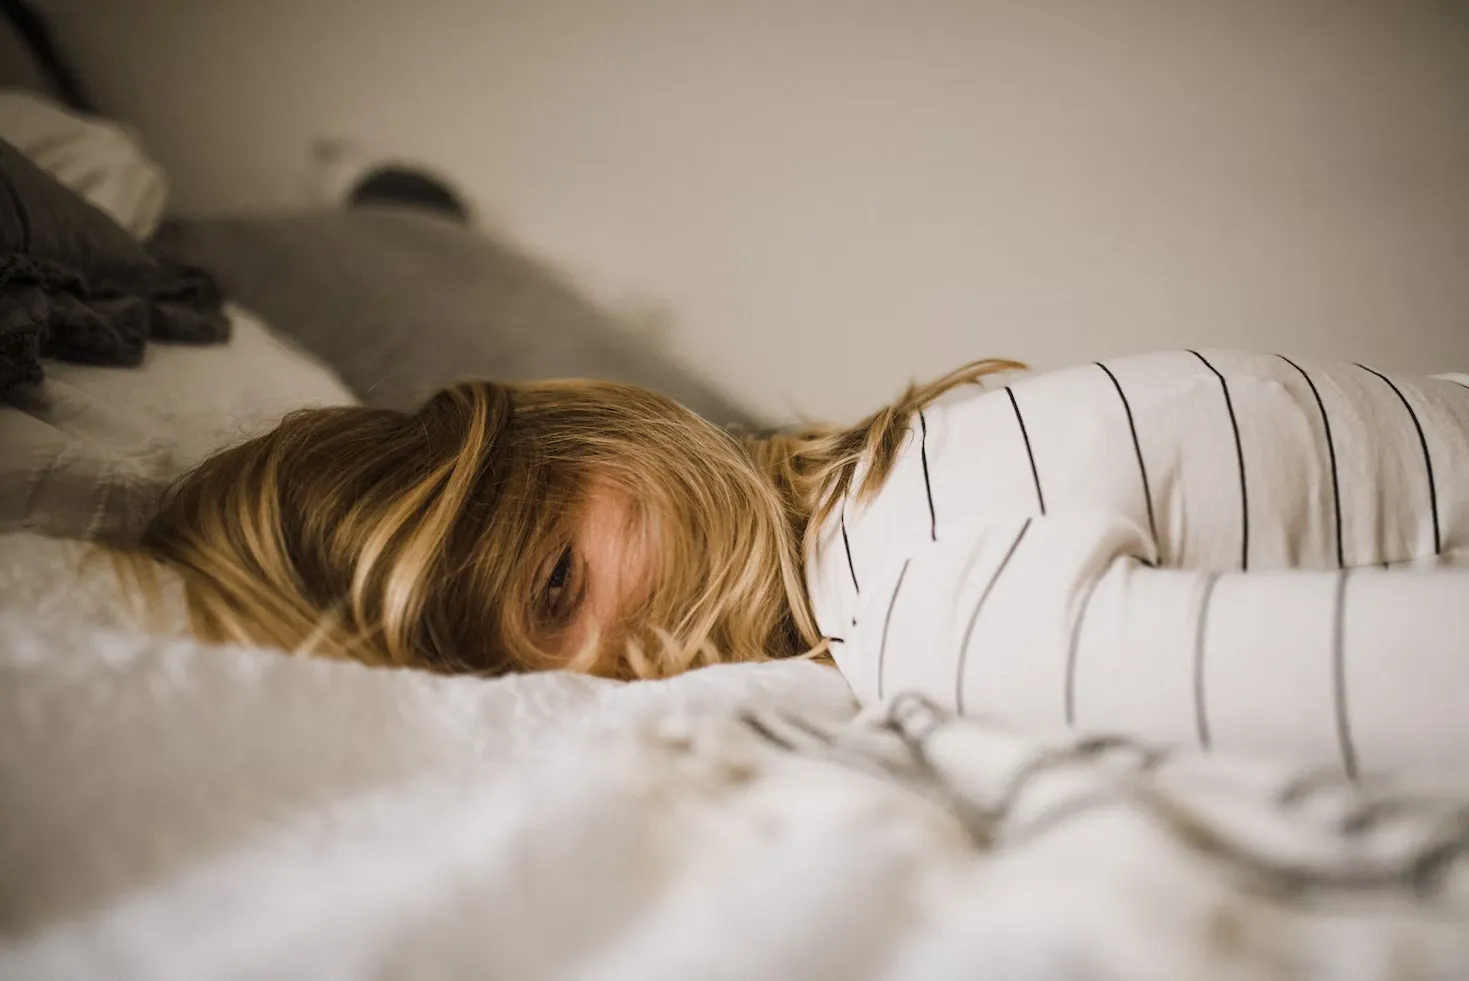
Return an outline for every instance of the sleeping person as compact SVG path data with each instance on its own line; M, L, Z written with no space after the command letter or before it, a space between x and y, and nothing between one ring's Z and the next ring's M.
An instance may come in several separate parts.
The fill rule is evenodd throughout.
M1121 731L1167 743L1315 757L1343 768L1462 763L1469 755L1469 577L1469 377L1415 378L1254 353L1185 351L1140 355L1029 377L1012 361L981 361L907 393L855 426L736 437L649 391L605 382L458 383L412 413L357 407L299 411L269 434L215 454L172 489L146 533L136 564L169 566L182 575L193 630L206 639L252 642L387 665L481 674L560 668L622 678L659 678L701 665L828 653L865 704L915 690L950 708L1022 727Z

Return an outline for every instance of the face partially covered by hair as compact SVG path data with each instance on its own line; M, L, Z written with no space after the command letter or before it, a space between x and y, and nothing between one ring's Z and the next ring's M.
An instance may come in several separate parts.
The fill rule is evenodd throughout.
M372 662L478 674L561 667L620 677L660 677L715 660L748 660L799 653L815 640L799 577L798 545L781 498L734 439L669 400L634 387L598 382L548 382L517 386L472 382L445 389L414 414L357 407L306 411L290 416L273 433L218 454L184 479L165 501L142 543L146 552L183 572L194 629L204 637L307 649Z

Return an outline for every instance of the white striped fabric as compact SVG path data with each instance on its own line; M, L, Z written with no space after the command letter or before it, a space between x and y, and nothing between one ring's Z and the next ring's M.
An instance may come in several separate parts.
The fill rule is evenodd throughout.
M1358 365L1326 364L1231 351L1153 353L1036 376L916 415L891 478L871 501L847 504L821 529L806 573L814 610L841 670L864 703L916 689L962 711L1032 728L1079 726L1212 749L1285 754L1358 770L1469 762L1469 503L1469 375L1409 378Z

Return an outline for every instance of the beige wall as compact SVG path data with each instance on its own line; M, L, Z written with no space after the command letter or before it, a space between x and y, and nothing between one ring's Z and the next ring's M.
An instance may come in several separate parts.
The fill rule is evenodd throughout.
M853 416L913 376L937 373L973 356L1010 355L1048 366L1149 347L1232 345L1365 360L1393 369L1469 369L1469 3L1446 0L1036 0L1032 2L776 0L50 0L59 27L108 109L137 121L175 178L179 205L197 211L275 206L302 200L313 139L341 136L418 154L456 174L494 221L529 248L571 270L603 300L640 318L666 316L675 352L769 415Z

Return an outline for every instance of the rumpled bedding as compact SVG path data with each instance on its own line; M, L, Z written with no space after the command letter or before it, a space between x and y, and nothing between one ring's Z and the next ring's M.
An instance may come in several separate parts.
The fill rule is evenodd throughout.
M482 978L1039 979L1445 979L1469 977L1469 879L1464 785L1437 780L1355 788L1336 777L1273 764L1208 760L1096 737L1033 738L954 718L914 697L859 717L836 672L805 662L717 667L661 683L625 684L553 673L491 680L382 670L141 633L82 578L48 603L31 570L0 611L0 977L74 979ZM0 546L3 555L48 550L28 535Z
M0 139L0 398L14 387L42 382L42 357L99 365L132 366L139 364L149 339L181 343L217 343L229 337L221 292L207 273L163 256L153 256L116 222L46 173L12 145Z

